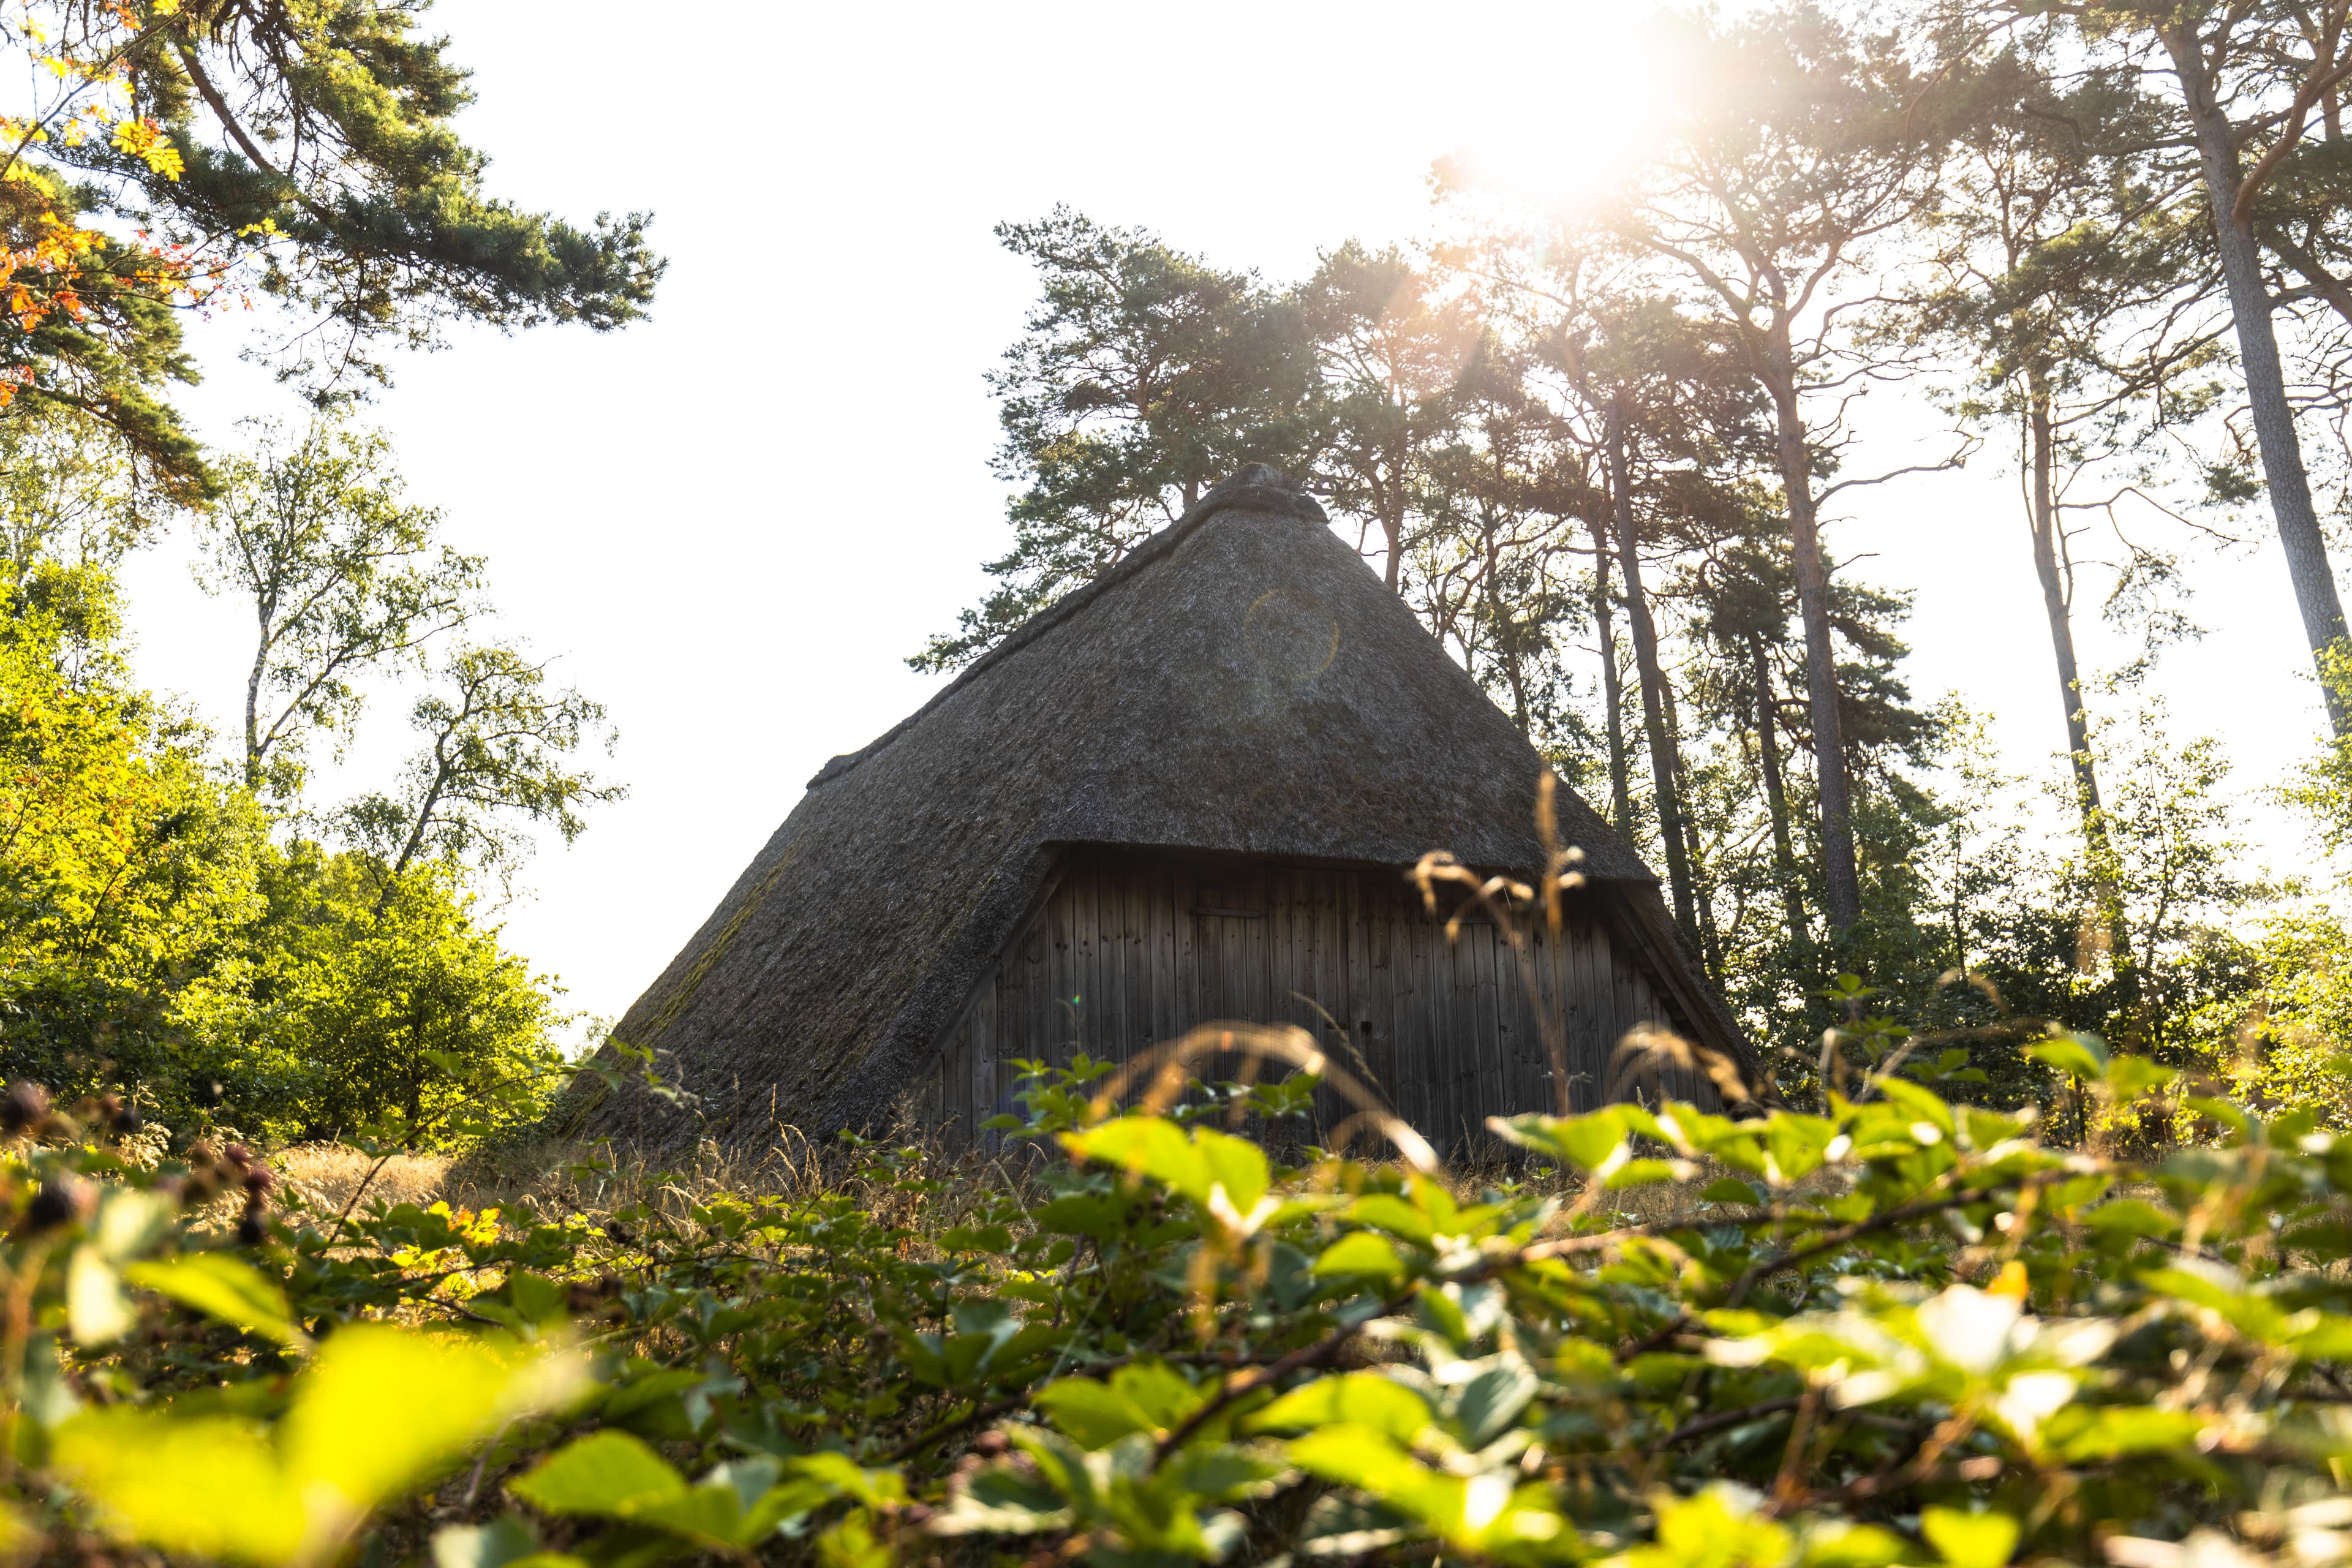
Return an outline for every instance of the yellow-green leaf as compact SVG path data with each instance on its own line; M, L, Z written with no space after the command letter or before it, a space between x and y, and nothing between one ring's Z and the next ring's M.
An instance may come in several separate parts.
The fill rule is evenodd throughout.
M1254 1430L1273 1431L1317 1428L1344 1422L1374 1430L1409 1445L1431 1421L1431 1411L1423 1397L1393 1380L1374 1373L1358 1372L1322 1379L1287 1393L1259 1412L1248 1423Z
M238 1328L288 1346L305 1347L310 1342L292 1317L283 1289L238 1259L218 1252L198 1252L163 1261L132 1265L124 1270L126 1279Z

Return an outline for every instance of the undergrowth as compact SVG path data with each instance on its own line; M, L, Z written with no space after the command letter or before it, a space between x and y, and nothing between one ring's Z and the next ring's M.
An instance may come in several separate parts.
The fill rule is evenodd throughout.
M1850 1565L2337 1561L2352 1531L2342 1468L2352 1453L2352 1144L2295 1115L2263 1120L2078 1036L2035 1047L2083 1084L2098 1117L2201 1118L2216 1135L2149 1163L2043 1142L2034 1111L1991 1112L1948 1100L1950 1058L1859 1075L1817 1115L1780 1109L1739 1122L1676 1103L1497 1123L1524 1162L1477 1184L1433 1166L1407 1129L1382 1122L1387 1148L1268 1158L1308 1100L1308 1077L1119 1102L1091 1068L1038 1071L993 1163L882 1143L738 1160L707 1148L665 1169L594 1149L520 1151L438 1173L447 1201L291 1183L249 1150L200 1143L174 1161L125 1158L119 1107L56 1113L22 1085L5 1102L6 1546L17 1556L508 1568L639 1568L671 1558L857 1563L1496 1561ZM1202 1047L1284 1045L1272 1032L1226 1029Z

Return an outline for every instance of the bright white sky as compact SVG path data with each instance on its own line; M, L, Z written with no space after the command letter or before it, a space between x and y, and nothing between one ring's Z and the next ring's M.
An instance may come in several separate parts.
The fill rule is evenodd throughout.
M618 0L443 0L433 17L475 71L481 101L464 121L502 196L583 219L601 209L650 208L670 268L651 321L604 338L577 329L460 333L449 353L402 361L374 415L394 436L415 497L445 507L452 542L486 554L508 623L613 712L623 739L611 770L633 788L570 851L551 845L525 873L534 895L506 910L509 940L593 1014L617 1016L684 942L829 756L864 745L935 689L899 662L983 588L977 563L1003 548L1002 489L986 470L996 427L981 377L1019 328L1033 280L989 231L1065 201L1107 223L1151 226L1181 248L1289 279L1350 235L1379 243L1423 232L1432 158L1479 147L1570 182L1624 153L1652 84L1623 0L1557 0L1546 5L847 6L724 5L695 13L698 73L646 68L669 45ZM2041 771L2063 741L2013 481L1990 454L1970 472L1849 493L1831 548L1876 582L1917 591L1911 679L1924 696L1954 689L1990 718L2013 767ZM2264 785L2305 748L2316 716L2283 563L2269 548L2242 561L2199 557L2197 613L2215 634L2161 667L2179 733L2223 735L2247 787ZM130 573L142 676L227 721L251 651L244 612L192 586L184 539L142 555ZM264 374L236 362L247 323L228 318L194 334L210 379L186 403L205 437L225 441L240 414L299 411ZM379 698L363 742L328 792L352 793L383 780L406 749L404 694Z

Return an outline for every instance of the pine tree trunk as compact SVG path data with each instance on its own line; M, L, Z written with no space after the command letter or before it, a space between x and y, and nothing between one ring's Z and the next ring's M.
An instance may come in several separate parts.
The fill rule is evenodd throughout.
M1512 694L1514 723L1522 734L1533 739L1530 731L1529 703L1520 642L1507 606L1497 588L1500 551L1491 519L1482 526L1484 564L1481 587L1486 600L1486 616L1500 664Z
M1824 899L1832 932L1843 936L1860 917L1860 891L1853 835L1851 795L1829 606L1828 575L1819 542L1809 447L1799 410L1786 325L1776 328L1767 388L1775 405L1778 440L1790 523L1794 572L1800 612L1805 637L1807 691L1816 758Z
M1672 759L1678 805L1685 808L1682 813L1686 858L1692 879L1692 889L1701 957L1710 977L1721 985L1724 971L1724 954L1714 913L1708 884L1704 873L1707 862L1694 813L1687 809L1692 799L1687 771L1677 744L1673 750ZM1679 736L1679 716L1670 689L1664 691L1666 720L1670 734Z
M1654 627L1643 593L1630 493L1624 417L1622 405L1612 405L1608 426L1610 480L1622 580L1640 681L1662 845L1666 861L1670 891L1677 922L1696 945L1699 936L1676 773L1675 734L1666 716L1666 698Z
M2038 370L2029 374L2028 435L2032 492L2030 525L2035 569L2040 581L2059 682L2078 809L2089 862L2104 915L2115 931L2122 952L2121 902L2112 849L2105 826L2071 622L2071 607L2059 554L2059 521L2054 496L2055 440L2046 381Z
M2346 619L2313 500L2284 379L2268 294L2251 224L2236 218L2240 169L2232 126L2211 93L2201 42L2191 26L2174 25L2157 29L2177 70L2201 163L2223 279L2231 308L2251 416L2279 537L2309 646L2318 668L2333 730L2339 738L2352 732L2352 714L2328 680L2327 656L2346 635Z
M1612 792L1612 826L1629 840L1632 837L1629 767L1623 731L1622 683L1618 668L1612 600L1609 590L1612 554L1606 530L1597 516L1588 521L1594 549L1594 576L1592 607L1601 657L1606 735Z
M1782 890L1790 937L1801 945L1811 941L1799 877L1778 742L1777 700L1768 652L1760 634L1748 634L1751 658L1759 767L1773 835L1776 869Z

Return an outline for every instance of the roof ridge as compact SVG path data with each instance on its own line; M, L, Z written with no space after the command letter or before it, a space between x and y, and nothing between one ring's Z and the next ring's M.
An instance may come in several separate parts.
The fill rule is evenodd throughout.
M1225 510L1244 510L1268 512L1325 526L1328 516L1312 496L1269 465L1253 462L1211 489L1171 524L1153 534L1096 578L1032 616L913 712L857 752L835 755L807 781L807 790L833 781L887 747L966 684L1026 647L1111 590L1165 557L1210 518Z

